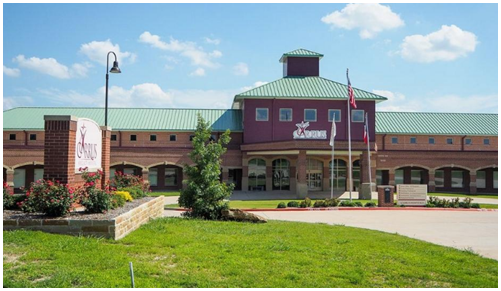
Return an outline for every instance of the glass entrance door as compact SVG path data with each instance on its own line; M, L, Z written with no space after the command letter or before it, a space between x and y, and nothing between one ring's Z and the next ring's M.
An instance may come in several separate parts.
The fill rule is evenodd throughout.
M307 159L307 166L306 177L308 188L308 190L313 191L318 191L322 190L323 167L323 162L315 159Z
M307 180L308 190L317 191L322 190L322 173L318 171L309 171L307 174Z

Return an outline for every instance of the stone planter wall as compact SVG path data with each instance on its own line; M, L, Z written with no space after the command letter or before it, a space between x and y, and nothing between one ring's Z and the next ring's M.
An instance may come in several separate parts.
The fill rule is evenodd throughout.
M92 236L110 238L117 240L122 238L138 228L143 224L147 223L151 219L161 217L163 213L164 203L164 197L160 196L112 219L106 220L60 219L3 219L3 230L14 230L21 229L36 230L45 232L62 234Z

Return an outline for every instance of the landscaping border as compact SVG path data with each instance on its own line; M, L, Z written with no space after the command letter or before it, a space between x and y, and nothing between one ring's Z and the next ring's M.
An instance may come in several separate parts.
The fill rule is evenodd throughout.
M151 219L157 218L163 216L164 206L164 196L159 196L128 211L114 218L106 220L58 219L3 219L3 231L23 229L34 230L51 233L91 236L108 238L119 240L149 221Z
M496 211L497 213L498 209L492 209L454 208L441 208L421 207L417 207L412 207L339 207L317 208L266 208L244 209L239 210L250 212L254 212L287 211L344 211L349 210L358 211L369 210L367 211L387 210L391 210L400 211L404 210L417 211L485 211ZM189 209L177 208L165 208L165 210L186 211Z

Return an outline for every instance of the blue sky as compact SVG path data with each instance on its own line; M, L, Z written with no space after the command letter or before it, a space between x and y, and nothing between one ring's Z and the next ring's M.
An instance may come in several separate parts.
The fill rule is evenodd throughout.
M378 104L379 110L407 111L477 112L497 113L498 85L498 57L497 4L273 4L45 4L4 4L4 103L4 109L20 106L104 106L104 93L106 52L111 49L118 53L122 74L110 76L110 107L229 108L234 95L250 88L282 77L282 68L278 61L283 52L303 48L325 54L320 64L320 76L344 83L346 68L350 68L350 77L354 87L386 96L391 100Z

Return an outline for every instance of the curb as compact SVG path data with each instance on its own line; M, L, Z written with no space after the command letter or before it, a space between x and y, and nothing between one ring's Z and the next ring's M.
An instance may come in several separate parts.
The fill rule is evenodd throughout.
M499 209L483 209L449 208L438 208L416 207L329 207L327 208L283 208L279 209L275 208L253 209L241 209L242 211L253 212L286 212L291 211L295 212L300 211L376 211L381 210L404 211L455 211L462 212L460 211L479 212L497 212ZM179 208L164 208L164 210L186 211L189 209Z

